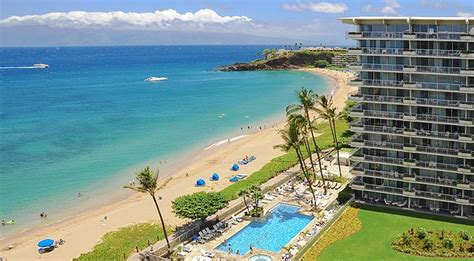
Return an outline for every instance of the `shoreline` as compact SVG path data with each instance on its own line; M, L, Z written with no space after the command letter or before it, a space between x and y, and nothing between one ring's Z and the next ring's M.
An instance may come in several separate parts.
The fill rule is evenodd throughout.
M12 260L51 259L70 259L90 250L100 239L105 233L128 225L150 221L158 221L155 214L148 196L135 193L124 199L92 209L86 210L81 213L41 227L31 229L25 232L7 236L0 244L2 248L14 243L15 247L8 251L0 250L1 255ZM177 169L173 171L165 171L173 174L171 182L163 191L156 193L168 199L160 203L165 212L164 219L170 225L176 225L183 222L174 217L170 210L171 201L178 196L199 191L217 191L229 185L228 178L233 174L226 170L231 162L235 162L247 155L257 155L257 160L241 169L245 174L250 174L261 168L267 162L283 153L277 150L273 150L273 146L281 141L276 129L282 124L280 120L276 128L270 128L247 133L242 132L239 136L232 135L233 141L219 140L203 148L192 150L186 149L189 163L178 167L180 160L175 164ZM320 75L330 79L327 90L334 93L335 103L340 110L343 106L348 94L347 79L337 79L344 76L307 68L300 70ZM62 238L66 240L67 244L46 255L39 255L36 251L36 241L41 238L50 236L57 239ZM204 188L197 188L192 185L198 177L207 179L216 170L221 176L222 182L212 183ZM109 217L106 222L102 222L105 216ZM268 118L260 122L269 122Z

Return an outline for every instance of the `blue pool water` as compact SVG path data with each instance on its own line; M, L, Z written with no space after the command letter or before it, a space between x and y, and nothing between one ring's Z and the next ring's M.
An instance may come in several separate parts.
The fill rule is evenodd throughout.
M230 238L226 240L226 243L231 245L233 253L239 252L239 254L244 255L249 251L250 243L255 248L274 252L278 252L312 220L311 216L304 215L297 213L300 207L286 204L277 204L270 212L264 220L257 220L252 222ZM229 246L222 243L216 249L223 252L228 252Z

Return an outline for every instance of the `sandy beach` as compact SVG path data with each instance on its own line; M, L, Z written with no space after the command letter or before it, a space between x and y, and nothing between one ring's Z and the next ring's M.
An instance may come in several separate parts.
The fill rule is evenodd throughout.
M100 241L101 237L106 233L131 224L152 221L157 222L156 210L151 199L147 195L135 194L125 200L97 209L89 211L77 216L52 225L31 230L30 234L22 236L14 236L2 242L0 255L8 260L70 260L89 250ZM162 199L159 203L164 215L165 223L172 226L184 223L171 213L171 202L177 197L199 191L218 191L231 184L228 179L234 174L230 169L231 165L246 156L255 155L258 159L242 167L239 173L250 174L259 169L273 158L282 155L281 151L273 149L273 146L283 142L276 130L284 124L279 124L273 128L269 128L226 142L222 142L217 146L204 149L193 158L189 160L190 164L173 173L171 182L158 194ZM347 85L348 80L353 76L349 73L314 68L301 70L322 75L330 78L332 82L334 102L339 111L343 108L348 94L357 89ZM38 254L36 245L38 241L46 237L56 239L66 239L66 244L47 254ZM200 188L193 186L198 177L208 180L214 171L220 174L221 178L218 182L208 181L206 187ZM10 250L4 250L9 245L15 246Z

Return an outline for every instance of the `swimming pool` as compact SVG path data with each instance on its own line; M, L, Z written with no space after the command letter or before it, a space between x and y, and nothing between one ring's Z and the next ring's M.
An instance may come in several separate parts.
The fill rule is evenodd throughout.
M279 203L267 215L264 220L257 220L253 221L230 238L226 240L227 246L222 243L215 249L224 252L229 252L229 245L234 253L239 252L240 255L244 255L249 252L250 243L255 248L266 250L273 252L278 252L294 237L312 220L311 216L304 215L297 213L300 207L292 205Z

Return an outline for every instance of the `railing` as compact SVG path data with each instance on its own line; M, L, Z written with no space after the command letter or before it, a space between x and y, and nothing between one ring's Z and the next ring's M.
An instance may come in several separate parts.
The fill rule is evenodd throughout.
M401 188L392 187L383 185L377 185L369 184L365 184L365 189L378 191L382 191L392 193L401 194L403 193L403 189Z
M445 154L449 156L457 156L458 152L460 151L459 149L441 148L412 144L398 143L382 141L358 140L353 140L356 141L363 142L365 147L366 146L370 147L387 148L394 149L403 150L404 147L410 146L416 149L416 152L422 152L440 154ZM472 153L472 151L470 151L466 150L466 153Z
M429 66L419 65L415 65L416 71L419 72L439 73L458 74L460 73L461 67L454 67L434 66Z
M396 179L401 179L407 174L400 174L396 172L378 171L374 170L370 170L366 169L367 170L361 169L364 171L364 175L368 176L377 177L389 178Z
M381 64L369 63L365 63L361 65L363 69L374 70L379 70L396 71L403 71L404 65L402 64Z
M361 49L363 54L388 54L401 55L403 52L403 48L378 48L362 47Z
M362 37L373 38L401 38L403 37L403 33L399 32L361 32L362 36Z
M415 98L417 104L425 105L442 106L458 107L460 103L460 101L458 100L453 100L437 99L419 98Z
M473 121L474 119L470 118L453 117L447 116L441 116L425 114L416 114L416 116L417 120L424 121L436 122L451 123L459 123L460 120Z
M415 34L416 38L421 39L441 39L458 40L460 39L461 33L457 33L441 32L435 32L431 33L427 32L415 32Z
M402 87L403 85L403 81L389 80L380 80L366 79L362 81L364 85L375 86L387 86Z
M456 196L455 195L451 195L439 193L433 192L427 192L423 191L415 190L415 195L418 196L428 198L432 198L444 200L449 201L454 201L456 200Z
M433 49L415 49L411 51L415 51L416 55L431 56L459 56L463 53L462 52L461 50L451 50Z
M416 179L415 180L420 182L436 184L443 185L447 185L456 186L456 182L455 180L436 178L432 177L428 177L416 175Z
M459 90L461 84L457 83L441 83L423 82L416 82L418 88L418 84L419 86L419 87L428 89L447 90Z
M457 171L458 167L458 166L454 164L442 163L431 161L433 162L426 161L416 160L416 166L419 167L427 168L440 169L455 171Z
M368 101L387 102L396 102L401 103L403 102L403 98L401 97L393 96L389 96L371 95L362 95L363 99L363 100Z

